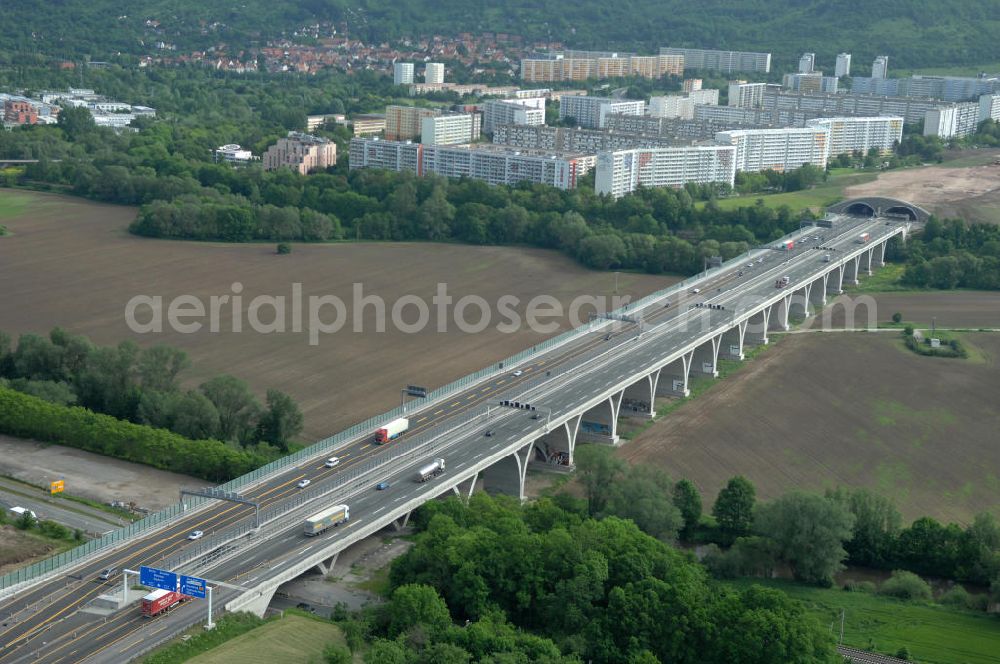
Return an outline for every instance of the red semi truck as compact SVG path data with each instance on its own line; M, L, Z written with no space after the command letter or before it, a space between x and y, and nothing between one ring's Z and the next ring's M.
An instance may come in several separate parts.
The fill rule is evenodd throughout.
M141 603L141 612L143 617L153 617L170 609L179 604L188 598L180 593L159 589L151 592L142 598Z
M383 444L392 440L403 434L408 428L409 422L407 418L399 418L389 423L376 431L375 440L376 444Z

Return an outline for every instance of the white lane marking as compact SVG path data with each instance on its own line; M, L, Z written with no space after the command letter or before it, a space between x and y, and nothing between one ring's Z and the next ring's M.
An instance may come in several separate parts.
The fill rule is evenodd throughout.
M385 509L385 506L382 506L374 511L373 514L377 514Z

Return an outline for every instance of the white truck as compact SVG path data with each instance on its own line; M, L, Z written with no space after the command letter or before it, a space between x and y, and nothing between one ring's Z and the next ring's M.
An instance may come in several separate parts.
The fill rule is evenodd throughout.
M420 483L425 482L441 474L445 471L445 461L443 458L439 458L421 467L416 473L415 480Z
M314 515L306 519L304 523L304 534L307 536L315 536L324 532L328 529L349 521L349 506L345 505L336 505Z
M375 442L378 444L383 444L392 440L403 434L409 428L409 420L406 418L399 418L387 424L383 427L377 430L375 436Z

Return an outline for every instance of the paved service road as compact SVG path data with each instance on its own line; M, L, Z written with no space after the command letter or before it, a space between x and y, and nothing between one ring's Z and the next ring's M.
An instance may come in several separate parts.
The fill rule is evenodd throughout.
M642 312L643 325L625 324L608 339L606 329L587 334L517 367L523 373L516 378L510 373L483 381L441 403L410 413L411 428L406 435L448 429L461 415L523 388L534 403L551 411L554 420L581 404L587 397L600 394L732 318L749 303L775 296L775 279L788 274L792 290L817 269L824 253L852 249L859 230L869 230L875 243L889 230L881 220L842 218L835 229L810 228L808 235L821 238L798 243L793 251L756 250L753 267L738 266L708 273L698 284L701 293L672 294L669 308L655 302ZM153 565L183 549L192 530L204 530L207 536L252 516L252 508L238 504L210 503L207 507L91 561L69 577L58 577L0 604L0 663L28 661L42 655L48 662L75 662L92 655L95 661L125 661L139 643L175 632L180 625L194 621L204 610L204 601L192 601L165 616L142 620L135 605L110 617L106 623L75 611L98 595L114 590L111 584L94 581L100 569L112 565L136 569L143 564ZM346 536L352 529L380 518L395 505L433 492L433 482L418 485L410 476L425 459L421 458L371 482L372 487L350 497L352 521L317 538L304 538L299 520L230 561L210 569L209 578L251 585L284 569L324 541ZM448 459L448 473L458 473L537 430L541 424L524 411L501 409L490 426L497 434L485 439L480 428L450 433L443 440L445 451L433 453ZM279 504L300 490L295 485L302 479L310 479L314 487L392 447L375 445L369 437L354 440L335 452L342 463L328 470L320 457L278 474L242 494L248 499L260 501L262 508ZM221 587L215 596L219 607L238 592ZM387 491L374 491L375 482L386 478L393 484ZM726 309L689 308L694 303L719 304ZM816 251L817 244L830 248Z

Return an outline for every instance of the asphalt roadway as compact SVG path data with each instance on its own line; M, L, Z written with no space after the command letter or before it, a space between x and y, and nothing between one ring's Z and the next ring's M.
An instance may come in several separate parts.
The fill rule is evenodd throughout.
M625 325L608 341L606 330L595 331L517 367L522 373L518 378L509 373L478 384L440 404L412 413L410 435L435 428L467 411L529 385L531 402L552 411L553 418L579 404L585 397L602 392L733 316L733 309L774 294L774 280L789 274L792 289L816 270L824 252L851 249L860 230L870 230L873 242L881 238L884 221L847 218L835 229L811 228L806 237L821 235L824 251L815 251L816 242L800 241L792 252L755 251L753 267L740 265L708 274L697 286L701 292L672 296L669 308L653 303L643 313L643 326ZM213 504L160 530L92 560L69 576L55 578L12 598L0 605L0 663L43 658L48 662L103 661L126 661L137 643L173 632L204 614L204 601L194 600L159 618L142 619L135 605L101 620L75 611L99 595L116 591L121 579L103 583L94 580L102 568L112 566L136 569L183 548L191 531L202 530L208 534L252 516L252 508L227 503ZM380 518L395 504L433 491L433 486L413 482L410 478L424 458L384 478L393 484L388 491L365 490L350 498L352 521L317 538L304 538L299 521L239 557L210 570L208 577L237 584L252 583L281 570L324 540L335 540L367 520ZM298 491L297 482L308 477L314 485L387 450L366 438L350 442L335 453L342 463L328 470L321 457L276 475L243 495L270 507ZM458 431L445 454L449 473L459 472L501 446L515 443L540 425L523 411L503 410L491 426L497 433L491 438L484 438L481 431ZM219 586L216 593L217 609L238 591ZM688 308L695 302L721 304L726 310ZM610 344L620 346L621 352L594 358ZM587 357L592 358L579 369L562 371Z

